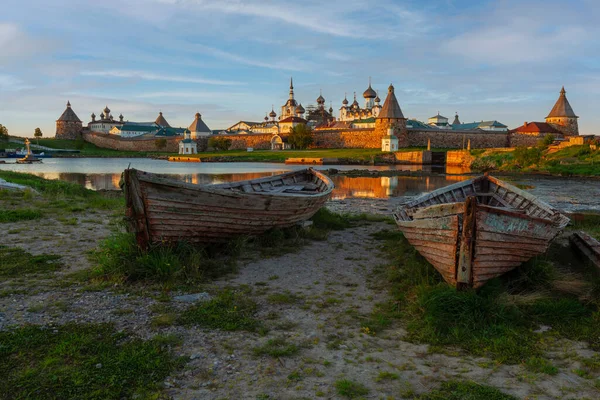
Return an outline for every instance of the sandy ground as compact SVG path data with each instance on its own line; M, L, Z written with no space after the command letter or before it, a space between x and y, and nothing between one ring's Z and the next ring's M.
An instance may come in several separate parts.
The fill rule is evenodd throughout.
M246 285L252 288L251 296L259 305L258 317L269 327L268 333L226 332L177 326L153 327L151 321L168 307L175 314L191 304L179 301L159 302L154 292L113 290L89 291L80 285L61 285L65 273L90 267L85 254L110 232L110 214L99 212L72 225L49 218L18 229L8 224L0 224L4 245L22 247L33 253L61 253L68 268L52 278L0 280L0 318L0 329L27 323L44 324L62 324L69 321L88 322L113 322L116 327L146 338L159 334L176 333L184 339L176 353L189 359L186 366L165 381L166 393L176 399L255 399L338 398L333 384L341 378L363 383L371 392L366 398L408 398L438 386L439 382L454 378L467 379L490 385L523 399L565 399L600 398L600 391L593 386L594 380L580 377L572 371L579 367L578 356L591 357L594 353L583 343L561 341L548 356L561 371L555 376L532 373L520 365L498 365L485 358L475 358L452 348L442 354L429 351L429 346L406 342L401 321L376 335L365 334L360 325L376 304L387 300L387 293L378 288L374 268L387 262L371 234L392 227L385 223L365 223L350 229L332 232L326 241L314 241L294 252L271 258L247 260L237 273L201 288L195 292L212 292L224 287ZM300 346L299 354L291 357L254 356L252 349L275 337ZM385 213L390 208L389 204L361 202L366 212ZM269 296L288 292L297 295L292 303L273 304ZM400 379L378 381L377 377L384 371L395 373ZM337 202L329 206L335 209L348 209L354 202Z

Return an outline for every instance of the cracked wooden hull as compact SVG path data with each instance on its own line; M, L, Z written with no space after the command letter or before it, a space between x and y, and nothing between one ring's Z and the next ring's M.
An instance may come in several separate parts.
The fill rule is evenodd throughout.
M515 268L531 258L546 251L551 241L569 222L568 218L531 195L513 186L492 177L485 176L434 191L400 207L394 215L398 226L408 240L440 273L447 282L454 286L480 287L486 282Z
M222 242L241 235L256 235L276 227L280 228L292 226L313 216L329 198L333 189L333 184L329 178L317 171L307 169L259 179L215 185L195 185L133 169L129 169L124 172L123 181L127 204L128 229L136 234L138 244L143 248L153 243L182 241L203 243L210 242Z

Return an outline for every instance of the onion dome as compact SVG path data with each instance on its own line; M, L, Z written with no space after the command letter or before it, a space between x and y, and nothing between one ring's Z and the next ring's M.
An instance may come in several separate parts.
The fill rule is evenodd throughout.
M368 87L363 94L363 96L365 99L369 99L374 98L377 96L377 93L372 89L370 81L369 80L369 85Z
M356 98L356 92L354 92L354 100L352 104L352 108L359 108L359 105Z
M119 115L119 120L122 121L123 121L124 117L122 113Z
M306 112L305 111L304 107L300 104L299 104L296 109L296 113L298 114L302 114Z
M381 101L378 95L378 92L377 95L374 100L375 103L379 103Z
M342 102L343 105L345 106L349 103L347 99L346 94L345 97L343 101Z
M272 110L269 114L269 115L271 118L275 118L277 115L273 109L272 107Z
M105 115L106 115L107 118L110 114L110 112L111 110L106 106L104 110L103 110Z
M264 121L268 121L268 115L266 114L264 118Z
M92 119L95 119L96 116L95 113L92 113L91 116Z
M325 101L324 96L323 98L321 91L320 94L316 101L317 101L318 104L321 105L325 103Z

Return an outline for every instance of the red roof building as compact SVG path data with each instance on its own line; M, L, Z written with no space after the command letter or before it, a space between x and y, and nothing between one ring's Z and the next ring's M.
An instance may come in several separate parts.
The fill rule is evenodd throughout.
M516 133L528 135L533 136L544 136L550 134L557 136L562 136L562 133L550 124L543 122L525 122L523 125L510 131L512 133Z

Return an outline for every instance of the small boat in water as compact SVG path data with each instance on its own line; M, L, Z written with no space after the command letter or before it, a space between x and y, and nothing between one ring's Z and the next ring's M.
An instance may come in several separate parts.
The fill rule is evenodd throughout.
M546 251L550 243L569 222L568 218L552 207L521 189L487 175L457 183L437 190L401 205L394 215L397 225L407 239L440 273L448 284L459 287L481 287L486 281L512 270L531 258Z
M256 235L276 227L280 228L292 226L313 216L330 197L334 186L332 181L326 176L310 168L263 178L213 185L197 185L158 175L133 169L124 170L122 186L125 192L128 224L130 231L135 233L139 247L145 248L151 243L183 241L192 242L222 242L241 235Z

